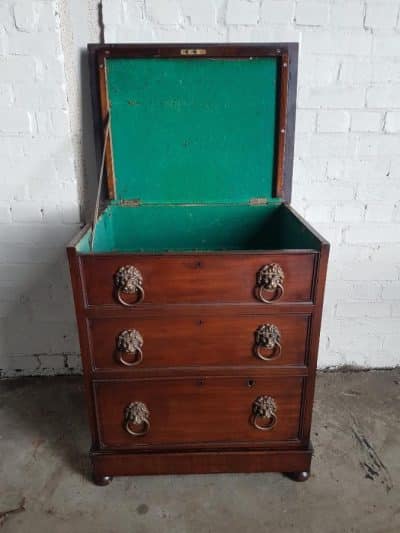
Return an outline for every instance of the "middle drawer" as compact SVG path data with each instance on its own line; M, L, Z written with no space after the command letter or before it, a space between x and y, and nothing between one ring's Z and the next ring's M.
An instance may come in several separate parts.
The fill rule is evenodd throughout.
M132 318L104 318L88 319L88 329L93 369L109 370L144 368L218 366L300 366L305 364L310 315L263 315L239 316L174 317L165 315L149 318L138 317Z

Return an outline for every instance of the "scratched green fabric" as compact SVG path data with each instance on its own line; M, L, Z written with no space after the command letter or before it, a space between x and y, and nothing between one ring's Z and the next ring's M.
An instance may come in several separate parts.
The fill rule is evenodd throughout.
M277 63L275 58L234 59L107 59L108 94L111 112L111 128L117 195L117 201L137 199L144 203L229 203L246 202L254 198L272 198L275 161L277 89Z

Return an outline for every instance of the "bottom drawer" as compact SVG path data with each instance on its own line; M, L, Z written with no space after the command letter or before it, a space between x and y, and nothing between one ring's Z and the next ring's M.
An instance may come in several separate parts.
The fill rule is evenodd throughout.
M202 378L150 379L94 382L94 390L100 446L111 448L129 448L178 445L182 446L232 444L266 445L284 441L297 441L299 437L300 415L303 377L267 378L248 379L235 377L208 377Z

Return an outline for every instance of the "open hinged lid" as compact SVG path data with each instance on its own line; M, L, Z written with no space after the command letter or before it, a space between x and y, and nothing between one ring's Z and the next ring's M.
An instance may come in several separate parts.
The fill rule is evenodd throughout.
M89 45L95 93L94 110L98 124L99 146L106 140L106 180L108 196L114 203L127 205L182 204L262 204L270 202L290 201L294 134L297 64L297 44L177 45Z

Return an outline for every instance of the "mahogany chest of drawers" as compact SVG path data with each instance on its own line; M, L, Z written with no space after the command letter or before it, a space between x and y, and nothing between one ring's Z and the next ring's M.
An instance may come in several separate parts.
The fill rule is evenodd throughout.
M101 164L98 203L93 224L85 227L68 248L82 356L86 394L92 438L91 456L95 483L107 484L114 475L223 472L283 471L298 480L307 480L311 459L310 429L322 307L329 244L290 208L297 69L297 44L207 45L89 45L96 133ZM100 202L102 188L107 198Z

